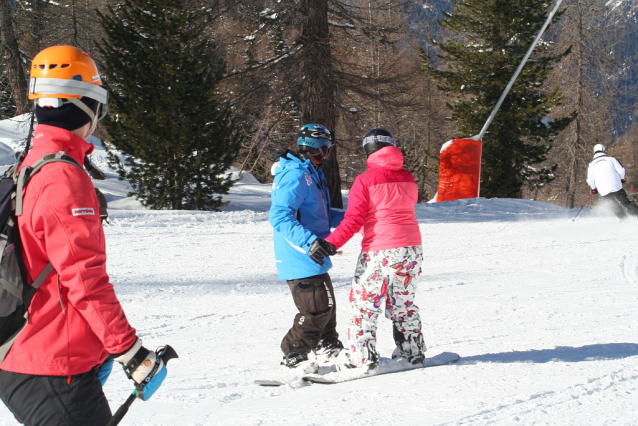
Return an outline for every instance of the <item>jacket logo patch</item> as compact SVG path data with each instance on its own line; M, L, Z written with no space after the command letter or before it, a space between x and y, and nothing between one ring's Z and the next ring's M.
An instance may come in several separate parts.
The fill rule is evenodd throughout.
M72 212L73 216L91 215L95 215L95 212L93 208L87 208L80 208L72 209Z
M309 174L305 173L304 172L304 176L309 187L310 186L311 186L313 182L312 178Z

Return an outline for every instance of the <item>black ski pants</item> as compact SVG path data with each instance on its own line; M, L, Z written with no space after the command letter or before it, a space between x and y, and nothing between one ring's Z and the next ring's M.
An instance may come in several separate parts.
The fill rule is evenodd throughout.
M292 293L294 302L299 312L295 317L293 325L281 342L281 349L286 356L292 353L305 354L316 348L319 342L330 343L338 340L338 334L336 330L336 306L333 286L329 274L324 274L301 279L289 280L287 282Z
M610 206L611 204L613 211L617 216L618 218L622 219L626 217L625 209L631 216L638 216L638 207L634 202L630 201L624 189L619 189L621 190L603 196L603 198L611 200Z
M112 417L109 405L97 376L97 370L93 369L85 373L71 376L40 376L15 373L0 370L0 397L4 403L14 415L17 421L28 426L104 426Z

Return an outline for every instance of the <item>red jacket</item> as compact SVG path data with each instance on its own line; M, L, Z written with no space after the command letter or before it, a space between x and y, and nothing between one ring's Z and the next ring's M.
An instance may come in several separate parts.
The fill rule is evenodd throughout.
M350 191L347 211L341 223L326 239L339 249L357 232L363 227L362 252L419 245L422 243L419 226L416 220L414 207L418 200L418 189L412 174L403 168L403 156L399 148L389 146L372 153L367 160L368 171L356 177Z
M50 261L55 268L39 288L29 307L29 321L1 364L0 369L12 372L36 375L72 375L86 372L106 359L108 353L122 353L131 347L136 339L136 330L129 325L106 271L105 241L94 187L88 174L79 167L67 163L57 162L45 166L31 178L26 188L23 203L23 214L17 219L23 245L23 257L28 274L28 281L32 282ZM93 151L93 146L75 134L60 128L44 125L37 125L32 147L22 165L31 165L47 154L64 151L82 166L85 155Z

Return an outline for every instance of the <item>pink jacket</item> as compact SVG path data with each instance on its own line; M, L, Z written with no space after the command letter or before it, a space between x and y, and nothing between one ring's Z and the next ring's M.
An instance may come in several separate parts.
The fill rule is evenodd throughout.
M403 168L403 156L399 148L389 146L372 153L367 160L368 171L358 176L351 187L347 210L341 223L326 239L339 249L357 232L363 227L362 252L418 245L422 244L420 229L415 217L415 205L418 200L418 189L412 174Z
M129 325L106 271L105 240L95 191L89 175L79 167L67 163L57 162L43 167L27 184L23 206L23 215L17 219L23 245L23 257L30 283L50 261L55 268L38 290L29 307L29 321L1 364L0 369L21 374L62 376L84 373L104 361L109 353L122 353L131 347L136 339L136 330ZM93 146L75 134L57 127L37 125L32 148L22 165L31 165L47 154L64 151L82 166L85 155L93 151Z

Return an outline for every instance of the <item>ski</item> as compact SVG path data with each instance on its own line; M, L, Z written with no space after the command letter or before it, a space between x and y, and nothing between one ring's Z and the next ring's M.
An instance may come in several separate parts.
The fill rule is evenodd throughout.
M372 372L363 372L359 369L344 370L324 375L313 374L302 377L302 380L309 383L326 384L334 384L371 377L423 368L447 365L455 363L460 359L459 354L448 352L444 352L426 359L423 364L416 365L410 364L407 360L402 358L394 359L388 359L382 358L378 369Z

